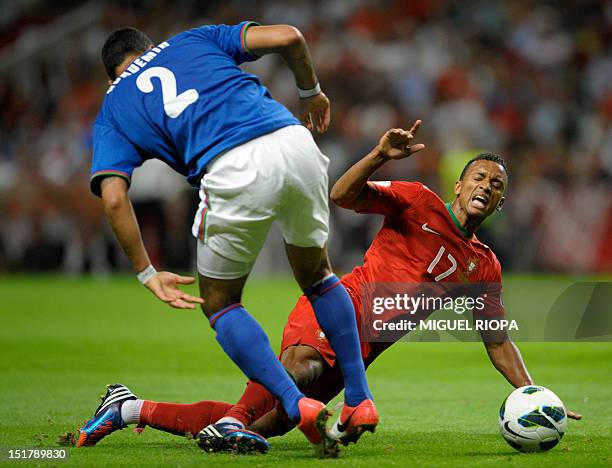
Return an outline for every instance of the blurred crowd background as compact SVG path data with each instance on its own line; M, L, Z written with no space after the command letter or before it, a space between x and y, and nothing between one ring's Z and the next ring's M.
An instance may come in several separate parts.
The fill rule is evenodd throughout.
M466 160L482 151L497 151L507 159L510 170L510 185L504 210L479 231L479 237L496 251L505 270L581 273L612 272L612 1L531 1L445 0L209 1L191 0L89 1L13 0L0 3L0 271L52 271L68 274L101 274L128 268L104 219L100 201L89 193L88 180L91 152L91 126L108 84L99 56L102 43L112 29L129 25L142 29L157 43L183 30L208 23L236 23L247 18L265 24L286 23L298 26L308 41L322 86L332 103L332 127L316 140L331 160L330 181L368 152L389 127L408 126L417 118L424 120L419 138L428 148L410 160L388 164L375 178L421 180L450 201L453 184ZM197 192L162 164L149 161L135 173L131 193L150 254L158 267L193 269L195 244L189 229L197 204ZM332 209L331 257L338 270L347 270L362 260L364 250L380 225L380 218ZM295 111L298 99L292 75L278 57L265 57L244 68L260 76L275 98ZM275 244L258 260L258 271L288 271L282 250Z

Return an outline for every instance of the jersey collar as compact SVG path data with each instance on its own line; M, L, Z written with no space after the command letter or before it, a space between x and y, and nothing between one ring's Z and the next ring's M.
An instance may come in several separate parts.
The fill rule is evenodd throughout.
M460 223L452 210L450 201L449 202L445 204L445 205L450 216L454 224L466 238L471 239L473 235L473 233L464 228Z

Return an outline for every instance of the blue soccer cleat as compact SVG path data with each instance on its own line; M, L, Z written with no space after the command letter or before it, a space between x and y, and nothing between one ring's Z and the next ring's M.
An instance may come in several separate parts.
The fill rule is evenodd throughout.
M107 385L107 391L105 395L101 397L102 401L96 410L94 415L80 430L78 439L76 443L76 447L92 446L98 443L101 439L115 431L123 429L127 426L124 422L121 416L121 407L123 403L128 400L137 400L136 396L126 387L120 384Z
M257 452L264 454L269 450L269 442L262 436L252 431L244 429L237 425L230 423L220 423L218 424L211 424L207 426L199 432L196 438L197 443L200 448L207 452L227 452L237 454L247 454Z

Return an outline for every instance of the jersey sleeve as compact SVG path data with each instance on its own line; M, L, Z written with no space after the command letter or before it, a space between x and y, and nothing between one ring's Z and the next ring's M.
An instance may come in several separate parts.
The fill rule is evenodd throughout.
M96 196L101 196L101 182L104 177L113 176L123 177L130 186L131 178L134 169L138 167L143 163L143 159L133 145L120 133L112 127L104 124L95 124L93 132L93 155L90 182L90 189Z
M493 263L484 270L480 284L479 293L484 306L481 308L476 308L474 311L475 318L500 318L505 316L505 312L502 297L502 277L501 266L498 260L493 255Z
M244 21L236 25L210 25L201 27L197 31L204 36L214 42L238 64L256 60L260 58L250 52L245 40L246 36L246 32L249 27L258 25L258 23L251 21Z
M367 194L363 207L357 210L358 213L371 214L391 215L401 211L411 206L422 194L425 189L423 184L416 182L390 181L371 181L367 183Z

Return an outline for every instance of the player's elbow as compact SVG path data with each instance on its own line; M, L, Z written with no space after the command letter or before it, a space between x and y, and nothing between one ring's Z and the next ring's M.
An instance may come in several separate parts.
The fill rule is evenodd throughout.
M296 47L300 47L305 41L305 40L300 30L293 26L287 25L280 25L277 30L278 38L277 37L278 44L281 49L291 49Z
M511 343L509 336L505 330L483 330L480 334L487 351L493 352L500 351L507 348Z
M335 204L339 206L341 206L342 200L343 199L342 195L340 191L336 189L336 186L334 185L330 193L330 200Z
M349 201L348 198L348 193L344 190L342 188L337 182L332 188L330 194L330 200L335 204L341 207L345 208Z
M104 209L107 214L116 212L122 208L127 202L127 195L128 194L114 191L109 193L103 193L102 197L103 201Z
M338 194L332 194L334 193L330 194L330 200L336 205L342 208L350 208L350 204L342 195Z
M331 201L336 205L342 208L347 209L357 209L359 202L359 194L345 189L340 186L335 185L332 189L330 196Z
M298 29L289 25L272 25L270 26L255 26L247 29L246 42L250 50L254 53L259 56L265 55L271 53L275 53L279 54L291 62L304 56L306 50L304 37Z
M495 341L489 340L485 340L484 344L488 352L497 352L501 351L504 345L504 341L501 341L497 338L495 338Z
M129 203L127 192L128 192L128 185L124 179L117 177L105 177L101 183L101 192L104 209L107 214L115 212Z

